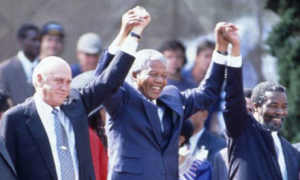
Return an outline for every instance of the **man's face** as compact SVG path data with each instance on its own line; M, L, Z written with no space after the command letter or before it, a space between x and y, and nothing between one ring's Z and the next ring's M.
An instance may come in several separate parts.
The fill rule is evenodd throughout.
M182 66L183 68L184 62L184 55L182 50L181 49L178 49L174 50L167 50L163 52L164 57L165 56L167 64L167 73L171 75L175 74L180 73Z
M206 49L205 49L199 53L196 57L195 61L195 65L199 66L203 72L206 72L210 64L212 56L213 50L213 49L208 48Z
M70 89L70 85L72 77L70 67L67 66L69 65L60 65L46 75L46 79L44 79L42 87L44 96L44 101L49 105L53 107L60 106L68 95L69 95Z
M83 72L89 71L90 70L94 70L97 66L100 55L99 53L95 54L89 54L81 51L77 51L77 57L79 61L79 63Z
M24 52L26 56L30 56L34 58L34 57L38 56L40 48L41 38L41 37L40 33L35 30L29 30L26 32L26 36L25 38L20 40L21 45Z
M262 105L261 107L257 107L254 105L255 114L256 113L258 113L259 122L263 123L266 127L272 131L279 131L281 128L285 119L286 119L288 113L287 112L287 98L285 93L279 92L265 92L265 95L267 99Z
M61 54L63 47L63 40L61 36L55 35L46 34L42 37L41 48L41 52L45 57L50 56L59 56Z
M138 90L150 100L152 100L157 99L166 85L167 83L167 74L165 65L160 61L156 60L150 62L149 67L148 69L145 69L138 73L133 73L133 77L136 81Z

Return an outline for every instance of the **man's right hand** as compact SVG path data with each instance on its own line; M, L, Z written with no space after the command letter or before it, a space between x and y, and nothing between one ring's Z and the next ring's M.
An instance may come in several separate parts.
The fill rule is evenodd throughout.
M217 52L218 51L227 51L228 46L229 42L233 47L232 52L232 56L238 56L240 55L240 51L239 38L237 32L238 29L234 24L230 23L221 22L217 24L215 28L216 47Z
M120 30L117 36L114 41L114 44L117 44L115 45L121 47L123 43L126 38L131 30L132 30L133 26L136 25L140 24L142 22L139 17L136 13L136 10L140 8L141 7L137 6L134 8L129 10L124 14L123 14L122 18L122 22Z
M140 7L138 6L137 8L133 9L135 13L139 17L140 23L136 24L134 24L132 29L131 31L139 35L141 35L144 29L149 23L151 20L150 14L142 7Z
M225 39L232 45L232 49L231 56L235 57L236 56L240 56L240 42L239 37L237 32L238 28L233 24L229 23L225 26L223 34L224 39Z

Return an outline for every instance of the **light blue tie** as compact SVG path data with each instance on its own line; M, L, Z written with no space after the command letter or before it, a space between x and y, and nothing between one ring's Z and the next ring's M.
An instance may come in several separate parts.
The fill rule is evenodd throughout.
M75 173L72 159L69 146L67 137L66 132L60 120L59 115L59 111L58 110L54 108L52 112L54 115L54 121L56 137L56 141L57 149L60 165L61 179L64 180L75 180Z

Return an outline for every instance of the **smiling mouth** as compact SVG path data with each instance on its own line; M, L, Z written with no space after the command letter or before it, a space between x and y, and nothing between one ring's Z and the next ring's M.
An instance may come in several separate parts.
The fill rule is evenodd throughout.
M161 90L163 88L161 87L155 86L151 86L151 88L157 90Z
M278 125L283 123L284 119L285 118L274 118L272 119L273 123L274 123Z

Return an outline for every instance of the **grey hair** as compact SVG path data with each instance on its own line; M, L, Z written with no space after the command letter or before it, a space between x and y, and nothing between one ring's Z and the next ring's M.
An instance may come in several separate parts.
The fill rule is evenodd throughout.
M149 68L149 65L151 61L153 61L157 60L161 62L166 66L166 60L163 54L162 55L159 51L151 49L145 49L136 53L135 56L136 58L134 63L130 71L131 72L139 72L145 69Z
M281 85L276 83L270 82L263 82L259 84L253 89L251 99L252 103L254 103L258 106L260 107L266 100L267 99L265 93L266 92L275 92L286 93L286 88Z
M34 87L37 87L37 77L39 74L42 75L43 79L46 80L47 76L47 74L51 72L52 70L56 68L58 64L67 64L66 61L59 57L54 56L50 56L41 60L37 66L35 68L33 72L32 78L32 82Z

